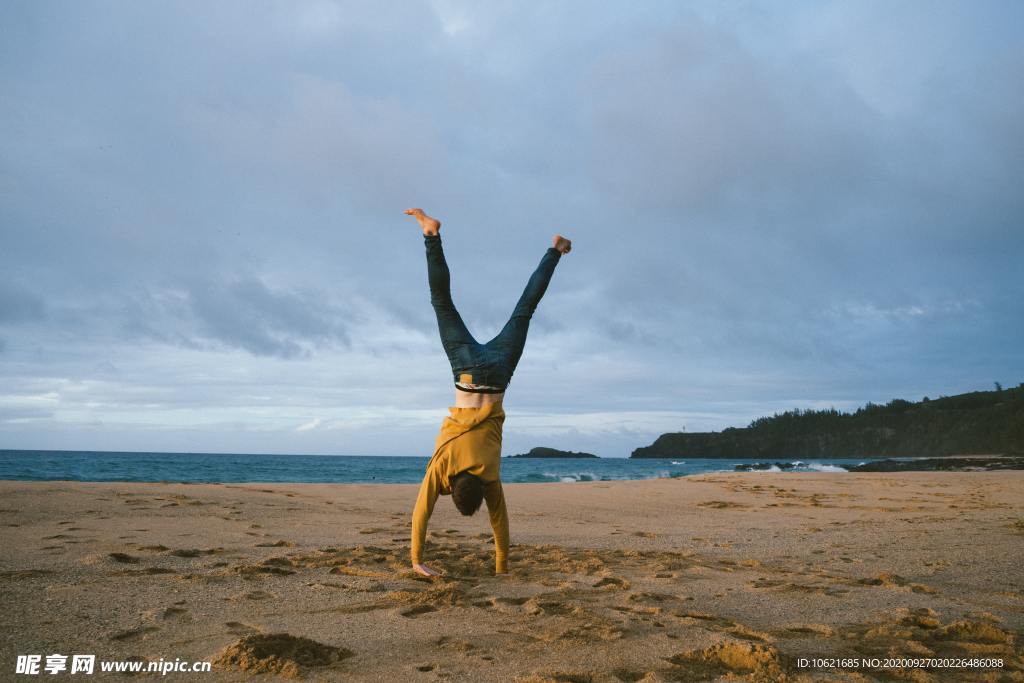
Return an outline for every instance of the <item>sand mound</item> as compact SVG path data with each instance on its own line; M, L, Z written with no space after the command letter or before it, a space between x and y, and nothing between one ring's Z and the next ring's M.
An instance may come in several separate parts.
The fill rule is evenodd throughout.
M763 680L780 681L786 679L778 652L773 646L747 642L728 641L719 643L703 649L688 651L674 656L668 659L673 665L684 669L696 678L713 677L728 674L740 675L750 680L757 681Z
M353 655L352 651L323 644L306 638L298 637L285 633L248 635L227 646L216 655L212 662L215 667L237 669L253 674L274 673L291 678L302 677L304 668L327 666L342 660Z
M890 619L856 628L846 636L855 635L856 644L853 648L864 655L881 656L916 654L941 657L952 657L986 655L997 657L1001 656L1006 660L1005 668L1017 672L1024 670L1024 661L1017 643L1018 634L1000 627L988 621L964 618L943 624L935 611L928 608L921 608L913 611L898 610Z
M887 587L902 587L908 582L902 577L893 573L883 572L878 575L879 576L860 579L859 583L866 585L882 586Z
M428 605L434 607L445 607L464 606L468 605L468 599L464 591L459 588L456 583L439 583L423 591L393 591L384 596L389 600L402 605Z
M1003 643L1010 644L1014 642L1014 635L986 622L961 619L937 629L931 636L936 639L964 641L979 643Z

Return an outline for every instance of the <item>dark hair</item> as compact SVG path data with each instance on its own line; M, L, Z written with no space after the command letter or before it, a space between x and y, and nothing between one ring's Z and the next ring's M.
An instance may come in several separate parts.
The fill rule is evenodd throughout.
M451 492L453 501L458 510L465 516L471 516L479 509L484 497L484 485L482 480L477 476L467 472L461 472L451 478Z

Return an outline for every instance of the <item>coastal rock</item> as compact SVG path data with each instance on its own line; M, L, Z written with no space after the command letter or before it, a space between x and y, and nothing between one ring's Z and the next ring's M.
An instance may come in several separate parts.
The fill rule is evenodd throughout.
M851 471L862 472L940 471L1019 470L1024 469L1024 457L980 456L965 457L925 458L911 460L883 460L865 463L847 468Z
M598 458L599 456L587 453L581 452L564 451L552 448L544 447L535 447L525 454L513 455L507 457L516 458Z
M684 432L663 434L651 445L635 449L630 458L804 458L887 458L920 456L947 457L968 453L1024 455L1024 387L975 392L914 402L895 399L884 405L870 403L851 413L835 410L796 410L757 419L744 428L728 428L718 432Z

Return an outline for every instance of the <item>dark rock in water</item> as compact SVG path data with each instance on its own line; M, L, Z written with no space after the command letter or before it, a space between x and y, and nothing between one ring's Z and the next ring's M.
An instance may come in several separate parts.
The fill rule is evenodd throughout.
M542 447L535 447L525 454L514 455L507 457L518 458L597 458L600 456L582 452L578 452L564 451L552 448Z
M796 466L795 463L789 462L785 463L779 462L772 463L764 462L760 462L756 463L745 463L734 465L734 471L760 471L769 470L773 466L777 467L782 470L787 470L792 469Z
M891 472L914 471L937 471L1020 470L1024 469L1024 457L984 456L975 456L971 457L958 457L926 458L911 460L880 460L847 468L854 472Z

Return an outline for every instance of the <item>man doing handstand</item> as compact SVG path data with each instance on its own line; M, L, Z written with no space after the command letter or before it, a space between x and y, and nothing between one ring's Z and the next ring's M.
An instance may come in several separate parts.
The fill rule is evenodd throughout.
M485 344L478 343L470 333L453 304L450 292L450 274L443 253L439 231L441 223L417 209L409 209L404 212L416 218L424 233L430 291L443 347L450 361L455 383L455 405L449 408L450 415L444 419L415 504L412 522L411 557L413 569L422 575L435 576L439 573L424 564L423 551L427 526L438 495L451 495L456 508L465 516L473 515L485 499L495 540L496 574L506 574L509 537L507 512L500 477L502 429L505 416L502 399L524 348L530 319L546 289L560 257L571 250L571 241L557 234L527 284L510 318L498 335Z

